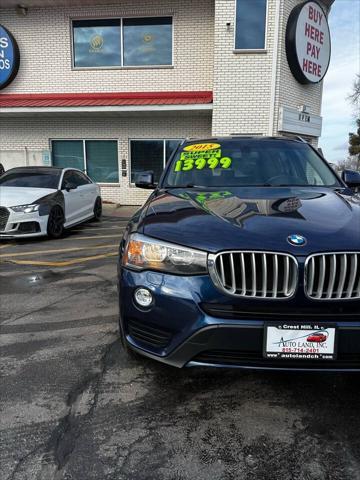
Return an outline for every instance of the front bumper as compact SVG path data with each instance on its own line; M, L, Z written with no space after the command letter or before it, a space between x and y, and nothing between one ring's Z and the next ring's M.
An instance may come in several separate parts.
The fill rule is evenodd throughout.
M0 238L21 238L25 237L27 238L43 236L47 234L48 215L39 215L39 212L27 213L15 212L8 208L8 216L5 225L3 223L0 229Z
M360 314L359 301L341 302L337 305L311 301L305 298L299 285L298 293L293 299L284 301L267 301L235 299L217 290L208 276L185 277L151 272L134 272L120 267L119 276L120 314L122 325L128 344L141 354L176 367L193 366L235 367L240 368L309 370L360 371ZM284 322L318 323L322 322L336 326L338 333L338 354L336 360L283 360L266 359L262 356L265 323L280 318ZM134 291L140 286L148 288L154 296L153 306L148 310L137 307L133 299Z

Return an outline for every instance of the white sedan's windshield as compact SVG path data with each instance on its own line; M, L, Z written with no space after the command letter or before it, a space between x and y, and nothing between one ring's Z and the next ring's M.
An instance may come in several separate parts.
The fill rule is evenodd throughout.
M206 186L213 187L242 186L316 186L337 187L342 186L331 168L319 157L309 145L291 140L275 139L239 139L233 140L205 141L182 145L173 159L162 184L167 187Z
M56 171L56 172L13 172L9 171L3 175L0 179L0 186L13 187L25 187L38 188L57 189L59 184L60 177L60 173Z

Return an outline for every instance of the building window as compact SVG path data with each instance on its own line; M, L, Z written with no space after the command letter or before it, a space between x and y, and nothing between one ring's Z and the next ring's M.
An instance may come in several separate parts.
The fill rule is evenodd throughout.
M172 65L172 21L171 17L164 17L162 18L132 18L123 20L123 37L124 50L123 66L153 65Z
M236 0L236 17L235 40L235 50L260 50L265 49L266 16L267 0Z
M119 183L118 162L118 148L116 140L52 140L52 165L65 168L77 168L83 171L94 181L100 183Z
M79 141L52 141L52 164L59 167L64 168L76 168L81 170L85 170L84 165L84 160L83 141Z
M73 39L74 45L73 49L74 55L74 68L85 67L110 67L121 66L121 31L119 19L109 19L107 20L97 20L73 21Z
M131 18L94 20L73 20L73 68L104 68L138 66L163 66L172 65L172 17L151 17L139 18Z
M181 141L180 139L170 139L152 140L130 140L131 175L131 183L135 183L138 174L144 171L154 171L154 181L158 182L165 166L171 155Z

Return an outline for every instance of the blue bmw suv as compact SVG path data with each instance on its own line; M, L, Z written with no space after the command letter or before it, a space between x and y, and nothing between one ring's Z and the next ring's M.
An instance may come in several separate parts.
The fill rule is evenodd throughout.
M226 137L183 142L174 153L157 184L153 172L143 172L138 176L136 186L154 190L144 206L130 220L120 245L119 270L120 336L125 349L177 367L200 366L312 370L360 370L360 196L356 193L360 183L360 173L345 171L340 178L313 147L300 139L240 137Z

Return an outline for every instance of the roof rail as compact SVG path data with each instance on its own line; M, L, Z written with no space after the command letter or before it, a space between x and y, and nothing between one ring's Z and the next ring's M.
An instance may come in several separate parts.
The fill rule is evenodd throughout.
M231 133L228 135L225 136L236 137L259 137L264 136L263 134L259 133L241 133L235 132L237 133Z
M302 137L297 135L295 138L304 143L309 143Z

